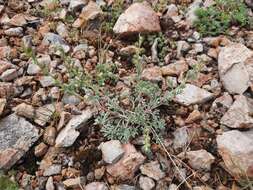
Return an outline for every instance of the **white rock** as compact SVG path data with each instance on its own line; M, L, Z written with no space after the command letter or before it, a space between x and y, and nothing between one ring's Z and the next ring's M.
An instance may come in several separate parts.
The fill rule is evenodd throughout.
M39 73L40 73L41 69L40 66L36 65L37 64L30 63L28 66L27 70L27 74L31 75L35 75Z
M247 175L247 177L252 178L253 176L253 169L252 171L253 165L253 131L251 128L251 130L243 132L236 130L225 132L217 137L218 150L223 159L228 170L232 175L236 177L243 176Z
M56 147L70 147L75 141L79 135L81 133L77 130L83 127L89 119L93 116L93 112L91 110L87 109L88 110L83 111L81 115L78 115L72 118L65 127L61 130L56 139L55 144Z
M155 187L155 183L151 178L142 176L139 178L139 184L141 189L144 190L151 190Z
M120 142L121 141L116 140L112 140L100 144L101 152L102 150L103 159L106 163L111 164L116 162L123 156L124 152L124 151Z
M205 150L203 149L195 151L190 151L186 153L186 156L189 160L189 164L195 169L200 170L204 170L209 171L211 169L211 165L214 161L215 160L214 156Z
M204 103L209 100L213 98L213 94L205 90L191 84L187 84L186 83L185 88L183 88L181 93L177 94L174 99L175 99L175 101L186 106L192 105L193 104L197 104Z
M43 176L49 176L56 175L61 173L61 168L63 167L59 164L54 164L45 169L44 173L43 171Z
M159 22L159 18L155 11L145 2L141 3L135 3L130 6L123 14L121 14L116 23L113 29L113 30L116 34L125 35L123 36L139 33L144 33L157 32L161 31L160 23Z
M41 85L43 86L41 87L45 87L43 88L53 86L55 83L55 79L51 76L44 76L40 77L40 81L39 79Z
M5 82L8 82L13 80L17 78L18 76L18 71L15 69L9 69L5 71L1 74L0 79Z
M50 176L47 181L46 186L46 190L54 190L55 188L53 182L53 178Z
M190 140L189 133L188 135L187 127L182 127L177 129L175 130L177 131L173 132L174 138L173 142L173 146L175 149L180 148L182 148L187 145L187 144Z
M82 8L83 7L87 4L87 0L71 0L69 5L68 8L69 11L77 11L77 10Z
M238 95L237 97L236 95L236 99L233 104L230 108L224 115L221 119L220 122L222 124L228 126L226 127L235 128L252 128L253 126L253 120L252 116L253 106L253 99L248 98L242 95Z
M64 23L60 22L57 26L56 29L57 33L62 37L64 38L68 36L68 31L66 25Z
M233 43L231 44L230 44L225 47L221 48L221 50L218 57L218 67L220 78L223 84L225 89L230 93L241 94L246 91L247 88L251 85L252 85L253 69L253 51L252 51L242 44L237 43Z
M4 31L4 33L8 36L19 37L23 35L23 28L21 27L17 27L15 28L11 28Z
M105 183L99 182L94 182L90 183L85 186L85 190L108 190L108 189Z

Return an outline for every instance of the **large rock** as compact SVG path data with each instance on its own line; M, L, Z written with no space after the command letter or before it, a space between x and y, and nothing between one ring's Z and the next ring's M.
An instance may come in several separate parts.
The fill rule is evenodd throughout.
M56 139L55 144L56 147L70 147L75 141L79 135L80 133L78 130L83 127L87 122L93 115L93 113L90 109L86 109L88 110L83 111L81 115L78 115L72 118L65 127L61 130Z
M252 128L253 126L253 120L252 116L253 110L253 99L248 98L242 95L240 95L236 97L236 99L232 105L229 109L224 115L221 119L220 123L227 126L227 127L234 128Z
M29 149L38 139L39 137L39 130L29 122L25 120L25 119L14 114L12 114L5 118L0 121L0 170L3 169L8 169L12 167Z
M175 97L175 101L183 105L188 106L194 104L204 103L209 100L213 98L213 94L207 91L196 86L190 84L186 84L185 87L186 88L183 88L181 93L177 94Z
M115 164L109 165L106 167L108 173L113 177L119 180L125 181L126 180L133 179L134 175L134 173L138 170L140 166L145 160L145 158L141 153L137 152L134 146L130 144L125 144L124 143L123 148L125 152L124 156Z
M252 85L253 67L253 51L252 51L242 44L238 43L232 43L223 48L222 47L218 57L218 67L220 78L223 84L225 89L230 93L241 94L251 85Z
M117 34L119 34L125 36L138 33L146 33L157 32L161 31L160 23L159 22L159 18L155 11L145 2L143 3L135 3L130 6L123 14L121 14L116 23L113 29L113 31Z
M249 131L241 132L237 130L228 131L217 137L218 150L223 159L228 170L233 176L238 177L245 177L245 175L252 179L253 175L253 131L252 129Z

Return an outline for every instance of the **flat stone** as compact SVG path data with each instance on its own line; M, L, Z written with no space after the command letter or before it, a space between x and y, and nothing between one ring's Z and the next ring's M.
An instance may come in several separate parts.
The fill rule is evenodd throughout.
M121 141L116 140L112 140L110 141L104 142L99 145L101 146L99 146L102 152L103 158L103 159L106 163L111 164L116 162L123 156L124 152L124 151L120 142Z
M61 168L63 167L59 164L54 164L45 169L44 173L43 171L43 176L51 176L56 175L61 173Z
M0 169L9 169L21 158L38 139L39 137L39 130L29 122L24 119L25 118L20 117L15 114L13 114L8 116L0 121Z
M187 145L187 144L190 140L190 137L187 130L187 127L182 127L177 129L175 130L177 131L173 132L174 138L173 142L173 146L175 149L180 148L182 148Z
M35 108L32 106L25 103L22 103L18 105L14 108L14 110L16 114L16 115L27 118L28 119L34 119L35 115Z
M124 143L123 148L125 152L124 156L120 159L117 163L109 165L106 168L107 172L113 177L119 180L123 180L122 181L126 180L133 179L135 173L139 168L141 164L145 161L145 158L141 153L137 152L134 146L130 144L125 144Z
M188 66L186 62L184 60L180 60L173 63L172 63L168 65L161 67L161 69L162 75L167 76L178 76L182 73L186 72L188 70Z
M61 130L56 139L55 144L56 147L70 147L75 141L79 135L80 133L78 130L78 129L83 128L89 119L93 116L93 112L91 110L87 109L88 110L83 111L81 115L74 116L62 130Z
M79 185L84 185L85 183L85 178L83 177L75 177L77 178L72 178L64 180L63 183L65 187L70 188L76 188L81 186Z
M162 72L160 68L161 67L155 66L153 67L144 69L141 75L141 78L144 80L146 80L154 82L159 82L163 80L162 73Z
M252 109L253 111L253 99L248 98L242 95L238 95L237 97L236 95L236 99L233 104L229 109L223 116L220 121L220 123L227 126L227 127L234 128L252 128L253 126Z
M148 163L147 163L141 166L140 169L142 174L154 179L158 181L159 180L163 178L164 176L165 178L165 173L160 169L160 165L158 161L153 161Z
M40 77L39 81L42 87L45 87L43 88L53 86L55 83L55 79L53 77L49 76L44 76Z
M28 66L27 70L27 74L30 75L35 75L41 72L41 70L40 66L36 64L30 63Z
M90 183L85 186L85 190L108 190L108 189L105 183L99 182L94 182Z
M5 82L8 82L13 80L17 78L18 78L18 71L15 69L9 69L5 71L1 74L0 79Z
M220 52L218 56L218 67L220 78L223 84L225 89L230 93L235 94L241 94L246 91L249 86L253 84L251 78L252 80L253 72L253 51L252 51L242 44L238 43L233 43L221 48Z
M63 97L62 98L62 102L65 104L74 105L78 105L81 101L82 100L78 97L74 95L69 95L71 94L64 93Z
M11 28L4 31L5 35L15 37L21 37L23 34L23 28L21 27L17 27L15 28Z
M141 189L144 190L151 190L155 187L155 183L151 178L142 176L139 178L139 184Z
M35 110L34 122L41 126L45 126L48 123L55 112L55 106L52 104L47 104L43 106L42 106Z
M15 15L9 20L9 24L15 26L23 26L27 24L27 22L25 18L25 15L21 14L17 14Z
M119 34L125 36L134 34L139 33L147 33L160 32L161 30L160 24L159 22L159 18L155 11L145 2L141 3L135 3L130 6L123 14L121 14L116 23L113 29L113 31L117 34Z
M175 97L175 101L183 105L188 106L194 104L199 104L204 103L208 101L213 98L213 94L207 91L196 86L190 84L186 84L185 87L186 88L183 88L181 93L177 94Z
M127 185L125 184L120 184L122 185L113 186L112 190L136 190L138 189L134 186Z
M236 130L225 132L221 135L220 134L217 138L218 151L222 157L228 170L233 176L237 178L242 177L252 178L253 176L253 131L251 128L251 130L243 132Z
M203 149L195 151L190 151L186 153L186 158L190 159L189 160L189 164L195 169L200 170L204 170L209 171L211 168L211 164L215 161L215 157L211 154L205 150Z

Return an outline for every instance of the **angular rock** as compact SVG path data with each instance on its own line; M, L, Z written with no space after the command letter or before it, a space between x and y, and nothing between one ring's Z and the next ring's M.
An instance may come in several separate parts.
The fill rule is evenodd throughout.
M5 71L1 74L0 79L5 82L8 82L13 80L17 78L18 76L18 71L15 69L9 69Z
M187 145L187 144L190 140L190 137L187 130L187 127L182 127L177 129L175 130L177 131L173 132L174 138L173 142L173 146L175 149L180 148L181 148Z
M154 82L159 82L163 80L161 68L160 70L160 67L156 66L153 67L144 69L141 75L141 78L144 80L148 80Z
M10 19L9 24L13 25L14 26L23 26L27 24L27 22L25 18L25 15L21 14L17 14L15 15Z
M83 177L78 177L74 178L66 179L67 180L63 181L64 186L68 188L77 188L81 186L79 185L84 185L85 183L85 178Z
M59 164L52 164L51 166L47 167L43 173L43 176L49 176L56 175L61 173L61 168L63 167Z
M93 112L91 110L87 109L88 110L83 111L81 115L78 115L72 118L65 127L61 130L56 139L55 144L56 147L68 147L72 145L75 141L81 132L77 131L81 128L85 126L86 122L93 116Z
M36 157L40 157L46 154L47 150L48 150L48 146L44 143L43 142L41 143L35 147L35 149L34 153Z
M44 132L43 138L44 142L48 144L48 145L52 145L53 146L55 141L56 133L56 129L54 127L50 126L46 128Z
M194 110L194 111L190 113L188 117L186 118L185 123L187 124L194 123L196 121L201 119L202 117L201 112L197 111L199 110Z
M186 158L190 159L189 160L189 164L195 169L200 170L204 170L209 171L211 168L211 164L214 162L215 158L214 156L205 150L203 149L195 151L190 151L186 153Z
M116 162L123 156L124 152L124 151L120 142L121 141L116 140L112 140L100 144L100 148L102 152L103 158L103 159L106 163L111 164Z
M27 70L27 74L31 75L35 75L41 72L41 70L40 66L36 64L30 63L28 66Z
M35 115L35 108L32 106L25 103L22 103L20 104L14 108L15 112L18 116L24 117L30 119L34 119Z
M87 3L87 0L71 0L69 5L68 8L69 11L73 11L74 12L79 10L84 7Z
M251 128L251 130L243 132L236 130L225 132L217 137L218 151L222 157L228 170L233 176L237 178L242 177L252 178L253 176L253 131Z
M45 126L48 123L55 112L55 105L51 104L49 104L42 106L35 110L34 122L41 126Z
M39 137L39 130L34 126L23 118L16 115L17 114L13 114L8 116L0 121L0 169L9 169L21 158L38 139Z
M167 76L178 76L182 73L186 72L188 70L188 66L186 62L183 60L179 60L181 61L178 61L162 67L161 68L162 75Z
M39 80L42 87L45 87L43 88L53 86L55 83L55 79L53 77L49 76L44 76L40 77L40 80Z
M220 123L227 126L227 127L234 128L252 128L253 126L253 120L252 116L253 110L253 99L248 98L242 95L238 95L237 97L236 95L236 99L233 104L220 120Z
M193 25L194 21L198 18L197 17L195 13L198 8L200 8L201 4L202 4L202 0L195 0L189 7L185 17L186 17L186 21L190 24L188 25Z
M98 3L96 3L92 1L90 1L87 6L85 6L82 10L81 14L80 14L78 19L73 23L73 27L79 28L80 27L86 27L89 21L92 20L96 19L99 15L103 15L101 14L103 13L101 9L97 4Z
M136 187L124 184L120 184L122 185L113 186L112 189L113 190L137 190Z
M155 187L155 183L151 178L142 176L139 178L139 184L141 189L144 190L151 190Z
M114 32L123 36L126 36L138 33L147 33L160 32L161 30L160 24L159 22L159 18L155 11L145 2L141 3L135 3L130 6L123 14L121 14L116 23L113 29Z
M147 163L141 166L140 169L140 170L142 174L154 179L158 181L164 177L165 177L165 173L160 169L160 165L158 161L154 161Z
M85 186L85 190L108 190L108 189L105 183L99 182L94 182L90 183Z
M225 89L230 93L241 94L246 91L249 86L253 84L252 82L253 72L253 51L252 51L242 44L238 43L233 43L221 48L218 58L218 67L220 78L223 84Z
M21 27L17 27L15 28L11 28L4 31L4 32L7 36L20 37L23 35L23 28Z
M61 22L61 23L58 24L56 28L57 33L62 37L64 38L68 36L68 32L67 28L65 24Z
M213 98L213 94L207 91L196 86L190 84L186 84L185 87L186 88L183 88L181 93L177 94L174 99L175 99L175 101L183 105L188 106L194 104L199 104L204 103L208 101Z
M54 183L53 185L53 180L52 176L50 176L47 181L46 186L46 190L55 190Z
M215 108L213 109L217 108L222 107L220 106L227 108L227 109L231 107L230 106L233 104L233 100L231 96L232 95L227 94L229 93L225 93L220 97L219 97L216 99L215 100L212 105L212 108Z
M107 166L106 169L109 174L116 179L124 181L125 180L131 179L134 177L134 173L138 170L140 166L145 160L145 158L141 153L137 152L134 146L130 144L125 144L124 143L123 148L125 152L124 155L117 163L110 165Z

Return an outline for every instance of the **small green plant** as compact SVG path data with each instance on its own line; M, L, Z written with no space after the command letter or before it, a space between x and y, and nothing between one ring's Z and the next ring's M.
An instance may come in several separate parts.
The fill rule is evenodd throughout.
M96 79L97 83L101 86L104 86L107 81L114 83L118 80L118 76L115 74L117 69L117 67L114 63L110 62L106 63L101 63L97 64L95 69L96 71Z
M162 13L165 9L169 1L167 0L159 0L153 3L153 7L155 11L160 12Z
M239 0L216 0L214 5L211 6L207 8L201 8L197 9L196 14L198 18L194 23L194 25L200 33L204 36L210 35L213 36L221 34L226 34L230 26L235 25L237 25L241 27L244 27L250 24L250 18L247 11L247 8L243 1Z
M105 22L103 24L102 29L106 32L112 32L114 26L118 18L124 10L124 0L115 0L110 7L106 5L107 6L102 7L102 9L105 14Z
M1 175L0 176L0 189L3 190L17 190L19 189L18 184L9 179L7 176Z

